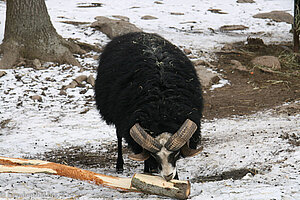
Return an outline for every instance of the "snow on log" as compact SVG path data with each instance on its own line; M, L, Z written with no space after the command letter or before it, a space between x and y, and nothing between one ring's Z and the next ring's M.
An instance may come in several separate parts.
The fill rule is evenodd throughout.
M94 184L125 192L141 192L151 194L172 197L172 198L185 199L189 197L190 191L190 185L189 181L172 180L169 182L165 181L163 178L156 176L141 174L135 174L133 178L123 178L105 175L61 164L39 160L34 160L15 158L0 157L0 173L43 173L62 176L80 180L87 181Z

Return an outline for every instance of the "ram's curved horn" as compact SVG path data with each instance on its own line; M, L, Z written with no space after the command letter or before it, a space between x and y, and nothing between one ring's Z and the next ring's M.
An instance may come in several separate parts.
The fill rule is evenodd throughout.
M203 151L203 146L202 146L197 149L192 149L188 146L187 142L180 150L181 153L183 157L190 157L194 156L198 154L202 151Z
M131 136L134 140L136 142L142 147L150 152L155 153L156 153L161 150L162 146L156 139L151 136L137 123L130 129L130 134Z
M177 132L169 138L165 145L166 148L170 151L176 151L180 149L183 145L185 145L192 136L197 129L197 125L192 121L188 119L187 119Z
M143 150L141 153L137 154L131 154L127 157L129 158L136 161L143 161L147 160L150 156L150 153L144 149Z

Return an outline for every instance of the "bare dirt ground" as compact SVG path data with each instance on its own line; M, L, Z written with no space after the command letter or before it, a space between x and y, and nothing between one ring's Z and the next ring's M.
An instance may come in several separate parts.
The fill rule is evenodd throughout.
M291 44L266 45L262 44L244 44L244 42L240 42L238 43L232 44L232 49L228 51L217 52L218 60L214 62L217 71L221 73L224 77L230 81L230 84L216 90L207 90L204 95L205 103L204 118L208 119L228 117L234 115L238 116L250 114L259 111L276 107L286 102L292 102L300 99L300 75L299 58L293 57ZM266 55L272 55L280 58L281 64L281 70L273 72L268 72L261 70L259 66L255 66L249 62L257 56L263 56ZM234 68L232 66L231 60L237 60L249 70L247 71L241 71ZM300 113L300 108L298 107L288 109L289 114Z

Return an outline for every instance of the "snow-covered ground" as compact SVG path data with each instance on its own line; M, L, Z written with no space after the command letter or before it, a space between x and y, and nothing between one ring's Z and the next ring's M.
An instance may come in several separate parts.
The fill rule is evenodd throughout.
M290 116L286 114L277 114L274 109L249 116L203 121L202 126L204 152L196 157L178 161L180 179L190 179L192 183L191 199L300 199L300 147L293 145L289 138L300 138L300 113ZM129 17L131 22L148 32L156 32L180 46L192 49L195 54L205 57L225 43L235 41L244 41L250 35L261 37L267 42L289 41L293 38L290 32L291 24L270 22L274 25L267 25L270 20L251 18L254 14L276 10L283 10L292 14L293 0L258 0L252 4L239 4L234 0L190 0L186 1L174 0L163 0L161 4L157 4L152 0L138 1L96 0L92 3L103 3L103 7L89 8L79 8L78 5L91 3L87 0L62 1L58 0L47 0L46 4L53 23L59 34L66 38L77 38L81 41L102 46L106 44L109 40L105 35L85 26L77 27L59 22L68 20L72 21L93 22L96 16L106 16L121 15ZM74 78L82 74L95 76L95 67L98 62L92 58L80 59L85 71L81 73L79 68L66 65L54 66L44 70L37 70L21 67L16 70L4 70L7 74L0 79L0 155L8 157L36 157L56 149L78 146L102 146L114 144L116 140L114 127L108 126L102 121L94 106L92 86L86 83L82 88L67 89L67 95L60 95L60 89ZM14 174L0 174L0 199L47 199L63 199L67 198L90 199L121 199L125 198L138 199L142 198L155 199L160 197L148 195L131 193L121 193L87 183L66 178L39 174L34 175ZM221 174L222 172L246 168L258 170L255 176L248 175L239 180L232 179L203 183L199 182L199 177ZM249 29L227 33L217 31L221 25L241 24L249 27ZM4 37L5 3L0 1L0 42ZM142 172L142 167L136 162L137 168L126 168L123 176L130 176L137 172ZM113 169L92 168L96 172L116 175ZM219 9L229 14L217 14L206 11L211 8ZM159 18L155 20L141 20L143 15L151 15ZM43 97L41 102L30 99L34 94ZM171 15L170 12L183 13L185 15ZM133 162L126 158L125 163ZM193 32L186 32L192 28ZM188 23L193 20L197 23Z

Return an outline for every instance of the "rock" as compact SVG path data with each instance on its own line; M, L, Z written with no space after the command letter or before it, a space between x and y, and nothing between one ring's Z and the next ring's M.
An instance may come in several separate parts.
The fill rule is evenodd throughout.
M225 25L220 27L220 31L224 32L227 31L243 30L250 28L243 25Z
M250 71L238 61L236 60L231 60L232 68L235 69L242 71Z
M79 76L74 79L78 84L82 84L83 81L87 81L87 76L85 75L81 75Z
M273 56L260 56L255 58L250 62L254 65L258 65L263 66L270 68L274 70L280 70L281 68L281 66L278 58Z
M62 90L65 90L69 88L76 88L74 87L78 86L78 82L74 80L70 83L70 84L62 87Z
M34 59L32 65L33 63L34 68L40 70L40 69L44 69L42 66L42 65L39 59Z
M255 1L253 0L237 0L237 3L255 3Z
M95 85L95 79L91 74L87 79L87 83L91 84L94 88Z
M30 97L31 99L35 101L42 102L42 97L38 95L34 95Z
M247 40L247 45L261 45L261 46L265 45L262 39L258 38L254 38L248 37Z
M260 13L253 16L255 18L267 19L271 19L277 22L285 22L291 24L293 24L293 16L288 13L287 13L283 11L271 11L273 12L264 13Z
M149 15L144 15L146 16L142 16L141 19L146 20L152 20L157 19L159 18Z
M133 24L130 23L130 22L122 20L118 20L110 19L106 17L99 16L95 18L98 21L93 22L91 26L91 27L99 29L99 30L105 34L111 39L117 36L123 35L127 33L134 32L142 32L142 30L138 28Z
M207 10L213 13L220 14L229 14L220 10L222 9L209 9Z
M4 71L0 71L0 78L6 75L7 73Z
M184 15L184 13L178 12L172 12L169 14L174 15Z
M211 86L213 83L217 83L220 79L218 75L217 74L212 72L213 71L210 71L202 65L200 65L195 67L196 69L197 74L200 80L202 86L207 88Z
M63 95L66 96L67 94L65 90L63 89L61 89L59 95Z
M187 48L183 49L183 52L187 55L191 54L193 52L189 49L185 49Z
M221 48L222 50L227 51L233 50L233 46L232 45L227 43L228 44L226 44Z
M163 2L157 1L153 2L156 4L163 4Z

